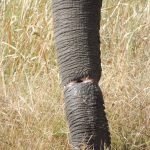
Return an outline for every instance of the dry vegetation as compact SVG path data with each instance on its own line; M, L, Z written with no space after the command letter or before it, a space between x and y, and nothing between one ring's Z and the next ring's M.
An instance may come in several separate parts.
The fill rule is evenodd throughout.
M63 107L63 96L60 87L60 79L58 73L57 61L53 41L52 27L51 4L50 0L0 0L0 90L0 149L3 150L63 150L69 150L68 139L68 129L66 123ZM103 75L100 83L105 97L107 115L109 119L113 150L150 150L150 17L150 0L138 0L134 1L122 0L105 0L103 4L101 28L101 42Z

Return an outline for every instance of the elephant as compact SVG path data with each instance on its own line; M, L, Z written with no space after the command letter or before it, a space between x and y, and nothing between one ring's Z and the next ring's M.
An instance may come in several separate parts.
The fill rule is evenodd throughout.
M102 93L98 83L100 79L102 70L101 68L100 49L100 38L99 34L101 13L102 0L52 0L53 23L54 31L54 39L57 52L58 61L64 94L66 117L68 122L70 134L70 144L73 150L81 150L85 149L92 150L102 150L106 147L107 148L111 148L111 141L108 123L106 116L104 102Z

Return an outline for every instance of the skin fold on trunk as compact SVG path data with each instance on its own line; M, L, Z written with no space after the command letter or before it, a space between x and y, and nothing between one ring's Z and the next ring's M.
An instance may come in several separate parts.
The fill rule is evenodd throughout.
M108 122L106 117L103 97L99 86L98 85L101 75L100 47L100 39L99 35L100 21L100 11L102 3L102 0L53 0L52 3L54 26L54 35L58 58L58 62L60 67L60 73L62 81L62 85L64 89L65 109L70 131L70 138L72 149L77 150L84 149L93 150L103 150L105 146L110 148L110 135L108 126Z

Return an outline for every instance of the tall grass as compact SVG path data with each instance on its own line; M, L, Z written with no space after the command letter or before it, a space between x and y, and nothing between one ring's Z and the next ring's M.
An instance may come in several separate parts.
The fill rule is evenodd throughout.
M63 95L60 88L60 80L58 72L58 68L55 49L53 42L52 22L51 5L51 1L45 0L1 0L0 3L0 89L0 149L5 150L31 150L35 149L40 150L69 150L68 137L68 130L64 113ZM101 29L101 53L103 73L100 85L103 91L106 105L106 110L109 121L112 140L112 149L117 150L150 150L150 39L150 0L144 0L131 1L123 0L107 0L103 2Z

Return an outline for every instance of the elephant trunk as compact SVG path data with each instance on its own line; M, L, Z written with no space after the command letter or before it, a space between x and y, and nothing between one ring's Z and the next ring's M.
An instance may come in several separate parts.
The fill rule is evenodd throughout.
M101 74L100 56L99 43L100 45L99 38L100 16L100 11L102 0L53 0L52 6L53 6L54 27L54 31L56 47L58 56L58 62L60 66L60 72L62 80L62 84L64 87L64 92L66 111L68 121L70 130L71 139L71 143L74 149L96 149L94 150L104 149L104 142L108 147L110 144L110 136L108 128L108 124L104 110L104 103L102 94L98 84Z
M77 83L72 86L66 88L65 91L66 112L69 123L70 130L72 143L73 147L79 149L85 149L87 148L93 150L99 150L104 148L104 144L105 142L108 147L110 143L109 137L108 126L107 121L104 110L103 99L100 89L97 84L91 82L87 82L87 83L82 82L81 84Z

